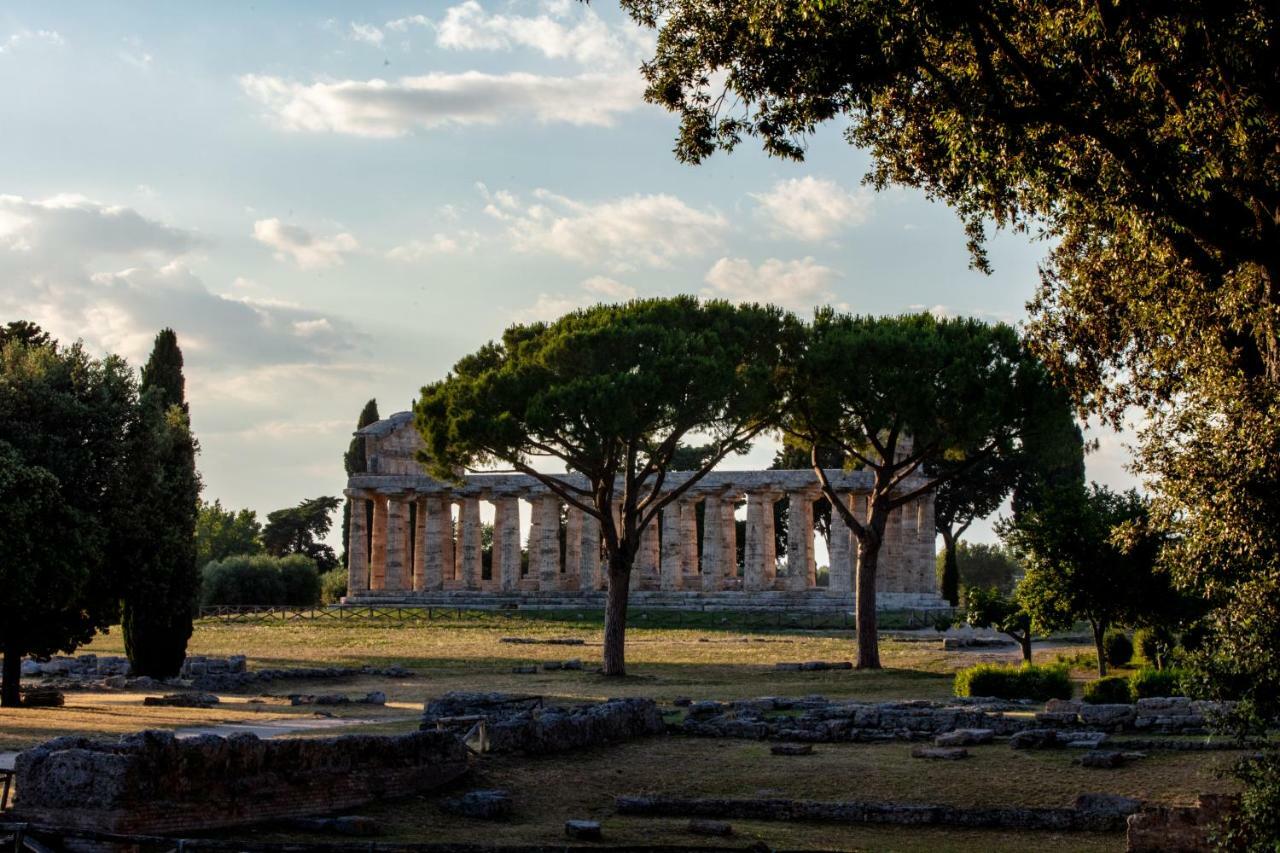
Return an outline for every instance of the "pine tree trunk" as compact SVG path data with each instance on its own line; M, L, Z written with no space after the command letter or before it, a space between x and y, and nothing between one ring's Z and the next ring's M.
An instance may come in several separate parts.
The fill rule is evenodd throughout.
M942 576L940 580L940 594L953 607L958 606L959 601L958 588L958 563L956 553L956 542L949 529L940 531L944 542L944 562Z
M878 651L878 633L876 607L876 575L879 548L862 539L859 543L859 562L856 575L855 610L857 641L857 669L881 669Z
M18 707L20 703L20 692L21 664L22 654L15 642L4 645L3 656L2 683L0 683L0 707Z
M1093 633L1098 665L1098 671L1099 677L1105 677L1107 674L1107 663L1104 652L1104 643L1105 625L1097 622L1091 622Z
M1032 636L1029 630L1028 632L1016 637L1021 646L1024 663L1028 664L1032 664Z
M607 676L625 676L625 640L630 574L631 568L622 554L610 555L605 617L603 660L602 673Z

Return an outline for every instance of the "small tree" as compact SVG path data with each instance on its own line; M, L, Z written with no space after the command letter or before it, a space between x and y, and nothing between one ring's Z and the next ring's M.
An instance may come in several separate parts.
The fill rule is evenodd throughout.
M339 565L332 548L320 541L329 533L332 523L332 514L343 502L337 497L323 496L302 501L296 506L269 512L262 534L263 549L272 556L283 557L292 554L300 554L313 560L321 574Z
M973 627L986 628L993 627L1019 643L1025 663L1032 663L1032 618L1029 612L1022 607L1016 598L1007 596L996 587L984 588L977 587L966 590L966 622Z
M990 326L972 319L939 320L928 314L878 318L841 315L827 309L818 311L791 378L786 431L810 448L812 464L828 500L859 542L855 598L859 668L879 668L875 589L879 555L890 513L936 490L944 482L1017 445L1023 410L1018 404L1019 386L1035 373L1014 331L1005 324ZM866 510L852 511L836 494L815 451L819 447L836 448L844 459L870 473L873 479Z
M354 435L343 458L345 472L348 478L353 474L366 472L367 466L365 441L362 436ZM350 516L352 508L351 499L345 498L343 504L343 511L341 527L342 547L341 564L347 567L349 558ZM357 420L356 427L357 431L380 420L376 399L370 399L363 408ZM371 525L372 504L366 507L366 529Z
M117 550L112 547L113 519L129 503L124 478L128 465L126 437L137 416L135 379L120 358L90 359L79 344L61 348L31 324L8 324L0 348L0 591L0 650L4 655L0 705L18 705L21 657L71 651L114 623L119 613L119 580L122 568ZM22 334L11 334L20 325Z
M641 534L668 504L680 497L726 455L745 450L756 435L778 421L783 353L795 321L775 308L678 297L596 306L569 314L554 322L512 326L498 343L491 343L459 361L447 378L424 388L415 409L417 426L426 441L425 462L436 477L455 478L463 471L500 463L537 479L566 503L598 521L609 568L602 672L610 676L625 675L625 635L629 581ZM681 440L697 435L713 448L683 482L667 483ZM551 474L539 459L559 463L575 474Z
M263 551L261 540L261 527L253 510L241 509L237 511L223 508L218 499L211 503L201 502L198 508L195 538L196 542L197 566L202 567L211 561L222 560L229 556L245 554L256 554Z
M1148 502L1133 489L1119 494L1095 483L1088 489L1062 488L1038 509L1025 512L1015 520L1002 520L998 526L1002 536L1023 555L1027 569L1017 592L1019 601L1045 631L1068 629L1076 620L1086 620L1092 629L1100 677L1108 673L1103 639L1109 627L1137 619L1150 601L1166 599L1170 578L1155 571L1155 562L1164 536L1150 527Z

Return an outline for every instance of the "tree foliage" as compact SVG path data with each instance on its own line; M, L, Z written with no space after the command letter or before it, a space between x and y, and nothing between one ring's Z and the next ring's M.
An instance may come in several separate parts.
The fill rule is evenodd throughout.
M272 556L283 557L292 554L299 554L313 561L322 573L338 565L333 549L322 541L332 527L332 514L342 503L340 498L328 496L302 500L298 505L270 512L261 535L264 550Z
M952 556L942 551L937 556L938 574L942 574L945 562L952 558L957 567L959 584L964 592L963 599L967 607L967 596L972 590L994 588L1004 594L1011 594L1023 572L1023 566L1017 554L1010 549L999 544L977 543L962 540L957 543Z
M0 700L5 706L17 705L21 656L69 652L115 622L119 613L117 591L123 567L113 543L117 513L127 502L127 438L137 418L135 382L125 363L117 358L91 359L79 344L62 348L29 323L20 335L9 334L16 324L10 323L0 353L0 590L0 646L4 655L4 674Z
M415 408L417 425L426 443L425 462L435 476L453 478L462 471L500 464L535 477L566 503L598 520L609 569L603 672L624 675L627 588L641 533L674 500L726 455L745 450L756 435L777 421L783 352L795 321L774 308L677 297L594 306L546 323L513 326L497 341L460 360L446 379L425 387ZM694 437L713 448L683 482L672 489L665 487L682 441ZM553 474L539 460L555 462L572 475ZM620 519L611 511L615 502L621 505Z
M122 591L122 628L126 653L134 673L163 679L177 675L185 658L200 580L197 558L196 533L201 484L194 464L198 447L191 430L184 392L183 357L173 330L164 328L156 337L154 348L141 374L140 414L130 441L129 483L131 492L129 505L117 524L120 556L130 562Z
M1024 663L1030 664L1032 660L1032 616L1016 599L994 586L989 588L973 587L968 589L966 595L966 621L970 626L984 628L994 628L1018 642L1022 652Z
M816 315L790 377L786 431L811 451L811 463L833 508L859 541L855 608L858 625L858 666L879 668L875 605L875 583L880 549L890 513L933 491L949 477L956 477L998 453L1012 453L1020 439L1022 409L1018 404L1019 388L1038 374L1012 328L968 319L940 320L927 313L897 317L854 317L822 309ZM839 500L812 450L816 447L832 448L850 463L870 472L874 480L865 511L854 512Z
M223 508L219 500L215 499L212 503L200 502L197 514L195 534L197 566L202 567L211 561L224 559L234 555L259 553L263 551L261 539L262 529L254 511L249 509L232 510Z

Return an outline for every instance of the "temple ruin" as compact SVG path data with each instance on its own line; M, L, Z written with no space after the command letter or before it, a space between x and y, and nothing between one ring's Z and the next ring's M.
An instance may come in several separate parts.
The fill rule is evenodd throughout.
M366 472L352 475L345 493L352 501L346 603L494 607L603 606L607 572L603 564L598 520L569 505L533 476L503 473L467 474L459 484L428 477L415 455L423 445L409 412L401 412L357 431L365 442ZM813 506L822 497L814 471L804 470L713 471L702 478L645 529L631 578L632 604L639 607L851 609L857 543L842 523L831 525L827 585L818 585ZM934 500L930 494L891 514L877 572L878 607L884 609L945 607L936 587ZM851 508L866 500L872 482L870 473L831 471L828 478ZM777 553L774 504L787 501L786 554ZM493 504L492 546L484 548L480 503ZM678 488L692 474L672 471L666 478L667 488ZM522 541L521 503L529 505L528 542ZM745 536L739 537L736 513L745 504ZM914 489L920 481L908 479L902 489Z

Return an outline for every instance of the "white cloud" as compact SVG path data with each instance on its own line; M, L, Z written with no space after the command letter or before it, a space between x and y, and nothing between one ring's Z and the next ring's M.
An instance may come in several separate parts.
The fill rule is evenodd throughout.
M122 40L126 48L118 52L118 57L127 64L144 71L150 70L153 60L152 54L143 47L141 40L136 37L127 37Z
M788 261L770 258L755 268L745 259L723 257L714 264L704 278L711 288L702 291L705 296L726 299L735 302L754 302L769 303L801 311L834 300L834 295L830 288L838 273L834 269L819 264L811 257Z
M612 271L625 271L637 266L666 267L676 258L699 255L718 245L728 226L727 218L713 209L695 209L678 198L667 194L633 195L598 203L584 203L540 189L535 192L536 202L524 206L511 195L509 212L496 209L489 211L508 224L508 233L516 250L526 252L546 252L584 264L602 264ZM502 200L497 192L492 198Z
M62 46L65 42L62 36L55 30L31 30L23 27L0 40L0 55L12 52L26 44L41 44L53 46Z
M540 293L532 305L510 313L511 321L520 323L550 322L570 312L604 301L623 301L635 298L637 289L605 276L593 276L583 281L579 292L575 294L559 294Z
M387 257L392 260L407 262L420 261L432 256L454 254L468 254L474 251L480 241L480 235L474 231L461 231L451 234L440 232L435 233L425 240L413 240L395 247L387 252Z
M385 22L385 29L397 32L406 32L412 27L429 27L433 26L432 22L425 16L420 14L416 14Z
M381 46L384 39L384 33L376 26L371 24L352 22L350 24L350 39L375 46Z
M138 258L148 255L179 255L204 244L204 240L193 232L171 227L147 218L131 208L104 204L76 194L61 194L42 200L30 200L12 195L0 195L0 249L34 254L47 264L89 256L111 255L120 258Z
M861 224L868 218L872 204L871 195L863 190L856 194L847 191L833 181L806 176L802 178L779 181L766 193L750 194L758 203L758 213L768 223L773 236L816 242L828 239L849 226Z
M450 8L435 26L437 44L444 48L463 51L532 49L549 58L570 60L593 68L629 66L635 68L642 52L648 47L647 36L640 28L631 26L612 28L587 6L578 4L549 4L543 14L532 16L496 14L488 13L477 0L468 0Z
M260 242L276 250L275 257L279 260L292 260L300 269L320 269L344 264L344 255L358 249L358 243L353 236L346 232L327 237L318 237L301 227L282 223L277 217L254 222L254 237Z
M611 278L603 276L593 276L583 281L582 286L586 292L606 298L616 300L629 300L635 298L637 292L635 288Z
M416 129L489 124L530 117L539 122L577 125L612 126L618 114L642 107L643 84L639 76L585 73L574 76L550 76L521 72L498 74L468 71L459 73L436 73L390 81L380 79L327 81L307 84L268 75L244 75L239 79L244 92L266 108L269 119L283 129L295 131L330 132L377 138L397 137Z

